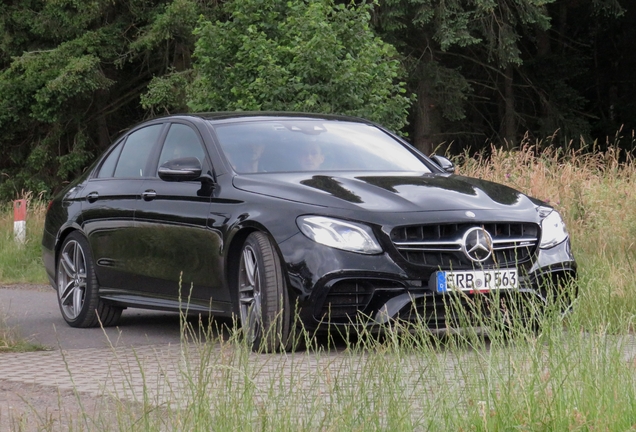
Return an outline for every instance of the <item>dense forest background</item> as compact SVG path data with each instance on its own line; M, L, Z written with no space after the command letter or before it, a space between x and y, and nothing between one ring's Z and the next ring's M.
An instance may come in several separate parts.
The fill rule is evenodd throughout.
M327 0L2 0L0 12L0 198L10 199L26 190L48 194L82 171L123 131L143 119L169 113L202 110L285 110L331 112L364 116L399 131L424 152L477 152L495 146L513 149L525 140L542 145L596 151L614 145L633 152L636 110L636 6L627 0L388 0L352 3Z

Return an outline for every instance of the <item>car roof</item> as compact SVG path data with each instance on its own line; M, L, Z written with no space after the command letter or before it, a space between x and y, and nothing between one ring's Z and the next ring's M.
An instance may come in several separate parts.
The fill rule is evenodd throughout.
M332 114L309 113L297 112L237 111L232 112L211 112L174 114L165 118L186 117L195 117L217 123L236 122L248 120L296 120L300 119L313 120L326 120L347 121L368 124L374 123L358 117Z

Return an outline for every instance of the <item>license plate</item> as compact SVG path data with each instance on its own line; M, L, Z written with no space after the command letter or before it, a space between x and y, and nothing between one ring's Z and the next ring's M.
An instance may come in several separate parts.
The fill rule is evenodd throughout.
M436 273L436 289L438 293L453 291L484 292L499 289L513 289L518 287L517 269L501 269L499 270L467 271L456 271L448 272L440 271Z

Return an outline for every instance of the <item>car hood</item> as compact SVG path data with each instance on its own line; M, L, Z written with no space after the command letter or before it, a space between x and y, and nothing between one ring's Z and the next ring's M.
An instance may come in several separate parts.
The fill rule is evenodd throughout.
M456 175L440 174L398 173L381 175L365 173L342 173L311 175L304 173L264 173L251 175L236 176L233 180L234 186L241 190L298 202L328 207L355 210L361 209L379 212L408 212L462 210L526 210L535 209L540 202L530 198L513 189L503 185L478 179Z

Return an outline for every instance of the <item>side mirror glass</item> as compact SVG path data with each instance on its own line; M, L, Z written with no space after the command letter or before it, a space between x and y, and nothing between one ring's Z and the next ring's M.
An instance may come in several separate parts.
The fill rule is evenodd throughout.
M449 173L455 173L455 165L447 158L443 156L437 155L431 155L430 157L444 172Z
M179 182L184 181L193 181L199 179L201 176L202 169L200 161L195 157L187 157L183 158L171 159L159 167L158 174L161 179L165 181Z

